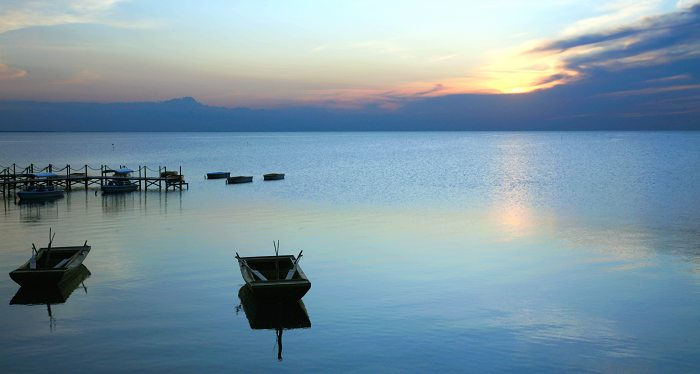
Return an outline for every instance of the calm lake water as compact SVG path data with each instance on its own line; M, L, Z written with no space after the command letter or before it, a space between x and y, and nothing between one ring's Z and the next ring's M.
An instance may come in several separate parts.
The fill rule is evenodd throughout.
M252 372L280 371L371 372L552 371L643 372L700 371L700 133L463 133L39 133L0 133L0 164L110 165L182 167L190 190L166 193L155 190L112 196L77 188L55 203L18 205L11 196L0 201L0 313L0 366L4 372L42 371L77 372L111 371ZM272 240L280 240L282 253L305 252L301 264L313 285L303 300L311 327L283 331L283 359L278 361L275 330L252 329L238 295L243 281L233 255L273 254ZM54 245L76 245L88 240L92 250L84 263L92 274L62 303L47 305L9 305L19 288L6 274L30 257L31 243L46 245L50 227L57 232ZM205 172L222 170L256 177L252 184L226 185L223 180L204 180ZM286 172L284 181L263 182L261 175L270 172Z

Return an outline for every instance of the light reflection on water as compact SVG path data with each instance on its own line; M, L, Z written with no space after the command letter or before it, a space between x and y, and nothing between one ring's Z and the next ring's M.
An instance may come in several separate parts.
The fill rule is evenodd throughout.
M691 133L359 133L343 134L1 134L0 164L36 162L182 166L191 189L183 191L103 195L77 189L56 202L26 205L3 199L0 221L2 270L8 272L28 258L31 243L44 244L50 226L57 231L57 245L80 243L87 239L93 248L85 263L93 275L85 281L90 293L74 293L66 303L54 306L55 326L50 332L45 307L8 305L18 288L7 276L0 286L7 303L2 309L0 365L13 371L41 369L72 370L65 347L71 347L70 357L81 356L83 370L264 370L405 371L516 369L551 371L589 369L593 371L691 369L700 365L697 346L688 342L700 341L698 262L700 251L700 204L695 196L700 180L700 135ZM304 300L312 328L284 331L284 361L278 362L272 332L252 330L246 316L236 312L242 280L232 255L272 254L272 239L281 239L282 253L304 251L303 267L313 284ZM253 184L228 186L221 181L202 179L205 171L222 170L257 176ZM261 174L276 171L288 173L285 181L261 182ZM70 151L81 144L79 157Z

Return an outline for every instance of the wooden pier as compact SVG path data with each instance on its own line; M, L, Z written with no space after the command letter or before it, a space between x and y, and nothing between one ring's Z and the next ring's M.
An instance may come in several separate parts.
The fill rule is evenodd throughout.
M0 166L0 185L3 197L13 191L35 182L33 174L43 172L55 173L56 177L49 178L52 184L64 187L67 192L78 186L87 189L93 185L100 187L110 180L123 179L137 182L141 191L150 188L157 188L161 190L181 190L188 187L188 183L184 179L181 167L176 171L168 170L164 165L154 169L144 166L139 166L130 177L115 177L111 175L115 169L102 164L98 168L87 165L76 167L69 165L60 168L53 164L43 167L32 164L23 168L14 164L6 167ZM121 164L118 169L126 167Z

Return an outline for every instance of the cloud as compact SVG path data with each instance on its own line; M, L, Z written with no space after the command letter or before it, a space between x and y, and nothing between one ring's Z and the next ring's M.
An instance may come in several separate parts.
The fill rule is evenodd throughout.
M4 5L0 16L0 34L10 31L39 26L52 26L68 24L104 24L116 27L130 27L143 28L152 27L154 23L141 20L120 21L110 18L112 12L117 5L126 0L79 0L75 1L63 0L21 0L17 1L10 1Z
M73 75L68 79L57 83L61 84L76 85L81 85L103 80L104 80L100 74L93 71L87 70L81 70Z
M27 71L19 69L12 68L4 64L0 63L0 80L12 79L17 78L21 78L27 76Z
M606 31L579 35L554 41L544 43L532 49L527 53L534 54L541 54L559 55L568 67L574 70L583 71L591 67L607 67L623 65L649 65L666 63L686 58L697 56L700 52L700 6L696 5L685 10L648 18L634 25L614 29Z

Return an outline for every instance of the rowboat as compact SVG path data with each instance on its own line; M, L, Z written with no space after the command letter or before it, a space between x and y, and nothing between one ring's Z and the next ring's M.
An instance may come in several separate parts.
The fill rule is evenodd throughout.
M23 189L17 192L18 198L23 201L59 198L64 196L64 189L53 185L53 179L59 177L55 173L44 172L40 173L34 173L29 175L29 182L30 184Z
M45 304L60 304L65 303L74 290L86 279L92 274L82 263L67 277L57 284L39 288L35 287L21 287L10 301L10 304L32 305Z
M300 253L298 258L293 255L242 257L236 254L242 276L247 286L255 297L261 300L282 302L283 301L293 301L301 299L308 291L311 287L311 283L306 276L298 264L301 254Z
M206 174L206 178L209 179L221 179L230 177L230 172L224 172L220 171L218 172L210 172Z
M278 180L283 180L285 176L285 174L283 173L270 173L268 174L264 174L263 176L265 181Z
M135 183L130 180L130 174L134 172L133 169L123 168L116 170L111 170L113 176L106 184L101 187L103 193L116 193L136 191L139 189L139 185Z
M33 244L32 254L31 258L21 266L9 273L11 279L20 285L30 287L55 285L60 283L64 280L70 278L82 263L90 251L91 247L87 245L87 240L82 246L58 247L52 247L50 241L48 247L37 250Z
M231 177L227 177L227 184L232 184L249 183L253 181L253 177L251 176L235 176Z

